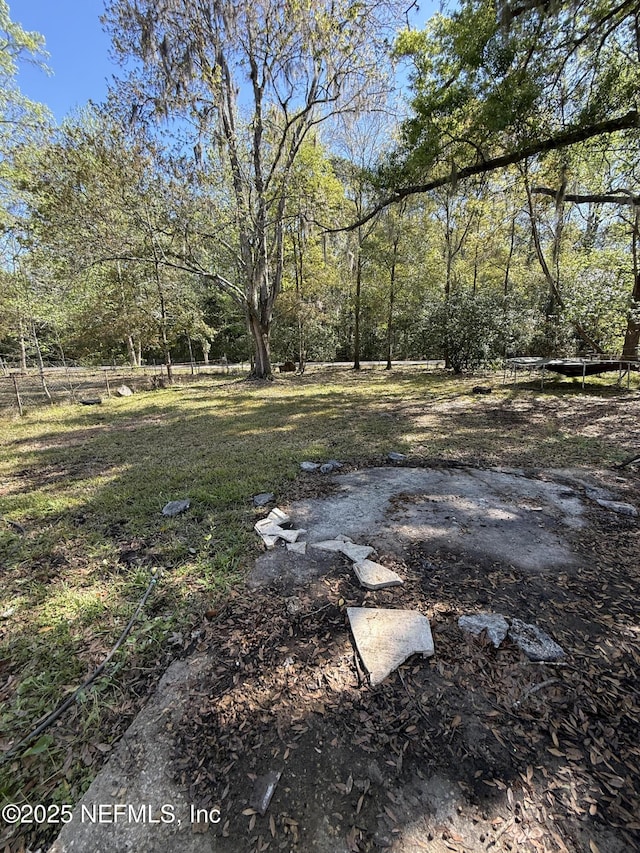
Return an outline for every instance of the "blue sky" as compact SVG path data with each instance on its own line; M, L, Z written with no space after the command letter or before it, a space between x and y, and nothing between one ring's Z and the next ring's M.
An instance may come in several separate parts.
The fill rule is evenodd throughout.
M10 17L25 29L38 31L45 36L47 49L50 55L49 65L54 75L48 76L39 69L28 66L21 68L18 80L22 92L33 100L46 104L59 122L76 107L84 105L90 99L98 102L104 99L107 89L107 81L118 69L109 59L110 38L103 32L99 17L104 9L103 0L9 0Z
M18 80L20 87L24 94L33 100L47 105L59 123L77 107L82 107L89 99L99 103L106 96L107 82L120 69L109 60L110 39L103 31L99 18L104 10L104 0L9 0L10 18L28 30L34 30L44 35L50 56L48 65L53 73L50 77L39 69L29 66L22 66ZM412 15L415 25L424 22L437 8L437 0L423 0L419 13Z

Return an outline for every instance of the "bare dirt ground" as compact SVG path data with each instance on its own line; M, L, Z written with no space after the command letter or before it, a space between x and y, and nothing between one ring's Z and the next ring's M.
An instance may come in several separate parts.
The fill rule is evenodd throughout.
M402 546L378 552L378 559L406 579L405 587L376 592L361 590L348 561L341 556L310 558L308 576L268 576L272 555L259 559L258 587L238 592L220 611L210 613L197 646L198 662L182 685L184 696L152 715L156 726L148 740L167 744L153 792L181 791L185 801L220 814L220 822L167 827L167 836L137 833L136 850L245 851L335 852L386 849L399 852L500 850L611 853L640 849L640 751L637 735L640 713L638 678L640 667L638 520L608 512L585 497L585 486L558 472L531 472L531 477L497 475L502 488L524 480L525 498L514 496L514 513L541 519L536 525L567 550L537 567L526 554L527 529L520 531L524 553L483 557L456 538L424 537L413 513L414 536L402 536ZM377 687L370 688L355 653L346 615L349 606L416 608L430 618L436 652L428 661L415 656ZM507 639L497 651L488 640L464 635L456 625L459 615L490 610L541 624L568 652L565 660L555 664L532 663ZM310 539L321 538L334 512L348 534L372 522L348 504L367 477L379 493L383 482L373 469L315 483L332 494L293 502L292 513L311 522ZM440 496L399 492L383 513L391 525L405 517L397 508L422 504L428 508L448 493L443 486ZM255 781L271 770L282 774L267 812L259 815L251 796ZM616 485L618 498L640 502L636 475L604 472L589 481ZM140 760L133 770L123 764L109 777L110 793L140 791ZM539 491L569 505L568 524L528 499ZM440 481L450 475L487 480L489 472L447 467L426 473ZM479 529L502 505L494 495L475 521ZM55 850L104 850L94 833L94 846L60 844ZM382 518L368 541L389 542ZM110 848L124 851L126 835L111 836ZM144 729L128 738L128 751L145 737ZM420 471L406 467L400 480L405 483ZM109 796L103 784L88 799ZM338 483L352 484L345 494Z

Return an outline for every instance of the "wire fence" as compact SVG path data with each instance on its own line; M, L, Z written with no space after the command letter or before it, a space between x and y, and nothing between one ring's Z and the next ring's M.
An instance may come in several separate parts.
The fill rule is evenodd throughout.
M103 399L118 395L118 388L126 386L135 392L155 390L167 386L167 373L165 365L146 365L141 367L115 366L90 367L72 366L46 366L42 370L32 366L25 371L3 363L0 367L0 411L7 414L12 412L20 416L30 410L53 404L78 404L93 405L101 403ZM204 377L232 373L242 373L248 369L248 364L229 365L223 361L205 363L175 364L171 366L174 380L183 383L198 381Z

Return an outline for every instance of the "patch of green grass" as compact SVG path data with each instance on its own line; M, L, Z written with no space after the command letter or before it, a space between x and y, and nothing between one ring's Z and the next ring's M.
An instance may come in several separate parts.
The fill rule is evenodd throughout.
M38 751L0 767L0 795L17 801L27 789L33 802L69 802L82 794L102 757L96 746L122 734L148 685L157 680L169 660L187 644L203 613L241 582L260 548L253 532L252 494L272 490L283 503L300 473L300 461L334 458L357 464L382 463L391 449L418 457L520 466L592 465L625 457L632 432L623 422L637 423L638 398L591 381L584 395L579 387L500 385L501 376L490 377L495 393L482 397L471 394L478 377L455 377L443 372L326 369L269 383L215 382L208 379L180 388L105 401L103 407L51 406L0 422L0 516L23 526L25 533L0 520L0 742L5 749L25 735L102 661L128 621L155 570L160 579L132 633L105 672L37 746ZM191 510L173 519L160 514L167 500L190 498ZM618 439L612 434L611 415L621 425Z

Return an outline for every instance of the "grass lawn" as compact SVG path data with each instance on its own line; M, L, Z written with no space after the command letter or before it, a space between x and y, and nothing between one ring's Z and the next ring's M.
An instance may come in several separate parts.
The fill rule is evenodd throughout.
M474 464L541 467L600 466L618 462L638 449L639 379L634 375L630 393L594 379L582 393L579 380L550 383L542 392L537 385L501 385L502 375L481 379L494 385L493 395L472 395L475 380L416 368L388 372L377 368L356 373L338 369L311 370L302 377L284 376L269 384L200 375L192 384L105 400L102 406L59 405L28 410L23 418L0 414L0 751L5 751L30 732L100 664L123 630L154 574L160 579L131 633L102 675L45 734L0 767L1 802L71 803L79 798L171 659L194 644L206 613L241 580L261 548L253 531L253 494L274 491L281 505L303 488L315 488L321 475L300 475L299 462L337 458L355 467L382 463L391 449L407 453L419 464L438 459ZM161 516L165 502L183 497L191 500L191 510L172 519ZM31 836L30 843L48 841L50 836Z

